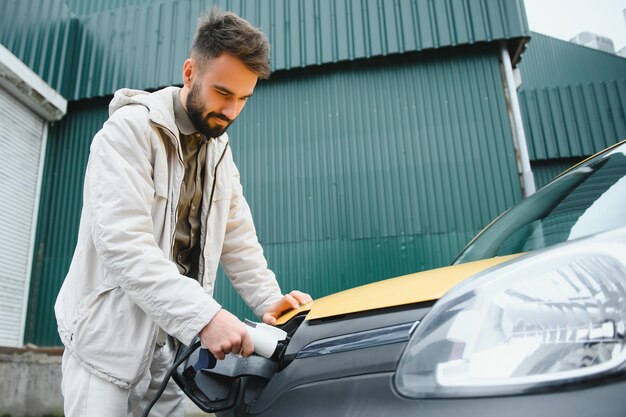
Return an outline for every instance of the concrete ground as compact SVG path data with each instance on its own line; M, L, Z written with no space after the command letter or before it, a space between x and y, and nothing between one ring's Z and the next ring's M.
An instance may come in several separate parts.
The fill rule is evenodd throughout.
M0 416L21 417L50 417L63 415L63 401L61 393L61 368L62 348L45 349L33 347L27 347L23 349L14 349L0 348ZM210 417L215 415L202 413L190 400L186 399L185 408L185 417Z
M37 417L46 415L59 416L63 414L60 385L61 377L61 359L62 351L58 349L37 350L25 349L4 349L0 349L0 415L8 415L14 417L28 416Z

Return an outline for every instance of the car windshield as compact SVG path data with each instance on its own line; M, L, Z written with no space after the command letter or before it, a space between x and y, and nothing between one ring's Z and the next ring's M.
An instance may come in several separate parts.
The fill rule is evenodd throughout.
M626 142L589 160L550 183L534 194L506 212L478 235L461 253L453 263L456 264L541 249L552 245L620 227L626 226Z

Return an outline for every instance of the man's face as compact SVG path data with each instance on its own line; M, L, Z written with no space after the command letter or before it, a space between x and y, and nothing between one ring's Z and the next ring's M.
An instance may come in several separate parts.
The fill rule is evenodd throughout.
M208 137L214 138L220 136L232 124L243 108L247 100L252 94L258 78L256 74L250 70L237 57L224 53L218 57L211 60L200 69L194 61L189 60L185 63L184 72L185 89L187 89L186 99L182 96L184 104L192 122L199 131Z

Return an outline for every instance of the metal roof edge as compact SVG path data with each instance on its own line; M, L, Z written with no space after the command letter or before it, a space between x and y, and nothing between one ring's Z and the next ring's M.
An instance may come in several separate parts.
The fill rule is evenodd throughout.
M506 41L509 51L511 58L512 63L514 67L517 67L521 61L524 53L527 49L528 45L532 38L533 37L527 36L523 37L508 39Z
M557 38L543 33L537 32L531 32L531 37L541 37L546 38L552 41L561 43L572 46L573 48L577 48L584 52L587 52L591 54L599 53L608 56L622 59L626 59L626 57L621 56L614 52L613 53L583 45L570 41Z
M48 121L56 121L61 119L67 112L67 100L40 77L18 58L9 51L4 45L0 44L0 85L7 89L11 93L36 113Z

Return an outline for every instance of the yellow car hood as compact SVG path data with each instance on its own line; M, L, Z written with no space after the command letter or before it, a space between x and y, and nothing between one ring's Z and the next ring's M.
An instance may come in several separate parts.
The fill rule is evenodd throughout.
M295 310L290 311L279 318L277 324L283 324L296 315L304 311L310 311L305 319L310 320L403 305L440 299L449 290L463 280L483 270L520 256L520 254L516 254L430 270L380 281L333 294L316 300Z

